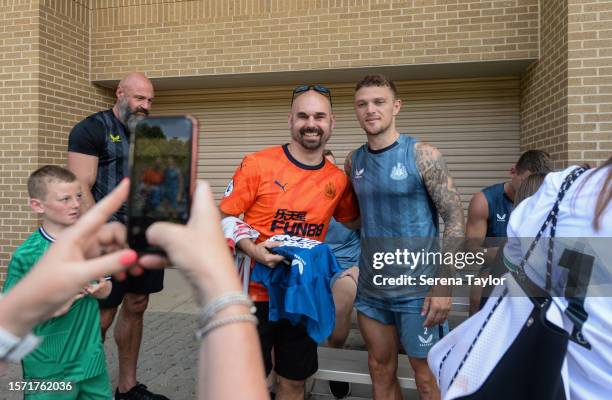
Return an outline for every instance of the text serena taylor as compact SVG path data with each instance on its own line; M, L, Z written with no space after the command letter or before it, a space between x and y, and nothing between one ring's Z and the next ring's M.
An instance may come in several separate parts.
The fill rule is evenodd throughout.
M374 285L379 286L460 286L464 285L487 286L495 286L503 284L506 278L504 277L498 277L500 278L490 276L484 277L480 277L476 275L466 275L462 277L430 277L426 275L415 276L405 275L401 275L397 277L388 277L381 275L373 275L373 281Z

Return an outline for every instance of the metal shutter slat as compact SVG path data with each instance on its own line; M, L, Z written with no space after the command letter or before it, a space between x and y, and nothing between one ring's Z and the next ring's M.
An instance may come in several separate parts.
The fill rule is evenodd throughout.
M513 77L501 78L414 81L396 82L403 104L395 125L401 132L410 134L439 148L445 156L449 169L456 180L465 208L473 194L488 185L508 179L508 171L519 155L519 80ZM210 181L217 201L221 198L226 185L244 155L263 148L289 142L287 119L292 87L287 86L269 87L256 87L221 89L168 90L158 92L153 110L155 115L172 115L190 113L199 118L201 125L198 167L198 177ZM326 85L332 89L336 128L328 145L336 154L337 161L341 164L348 153L365 142L365 135L358 125L354 115L353 104L354 85Z

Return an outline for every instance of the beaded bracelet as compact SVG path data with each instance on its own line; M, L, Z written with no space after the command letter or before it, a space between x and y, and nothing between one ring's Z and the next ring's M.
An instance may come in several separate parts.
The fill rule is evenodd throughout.
M201 314L199 324L200 329L204 327L209 323L213 316L223 309L229 306L238 304L250 307L250 313L255 314L255 308L251 299L245 294L241 292L230 292L216 298L204 307Z
M257 325L258 319L254 315L250 314L241 314L239 315L235 315L229 316L219 319L214 320L202 327L196 330L195 334L197 339L201 340L211 331L217 328L230 324L238 322L251 322Z

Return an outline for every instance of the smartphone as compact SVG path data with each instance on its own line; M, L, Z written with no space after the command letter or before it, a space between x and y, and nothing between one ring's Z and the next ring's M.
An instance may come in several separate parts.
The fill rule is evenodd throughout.
M184 224L188 221L195 181L198 139L198 122L193 116L178 116L174 117L145 117L138 122L131 133L129 161L130 181L130 190L127 208L127 226L129 247L141 254L149 253L164 254L161 249L148 243L146 237L146 230L152 224L158 221L163 221Z

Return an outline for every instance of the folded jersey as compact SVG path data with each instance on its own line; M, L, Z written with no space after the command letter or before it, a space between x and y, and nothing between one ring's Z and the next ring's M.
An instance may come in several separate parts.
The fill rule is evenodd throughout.
M332 333L335 323L335 308L331 291L331 278L341 269L329 246L321 242L305 238L286 235L275 235L268 240L279 242L283 244L273 248L273 252L285 257L288 265L280 265L275 268L270 268L262 264L256 263L252 274L251 279L264 285L269 292L270 299L269 306L269 321L276 321L286 319L295 324L303 325L312 339L318 343L322 342Z

